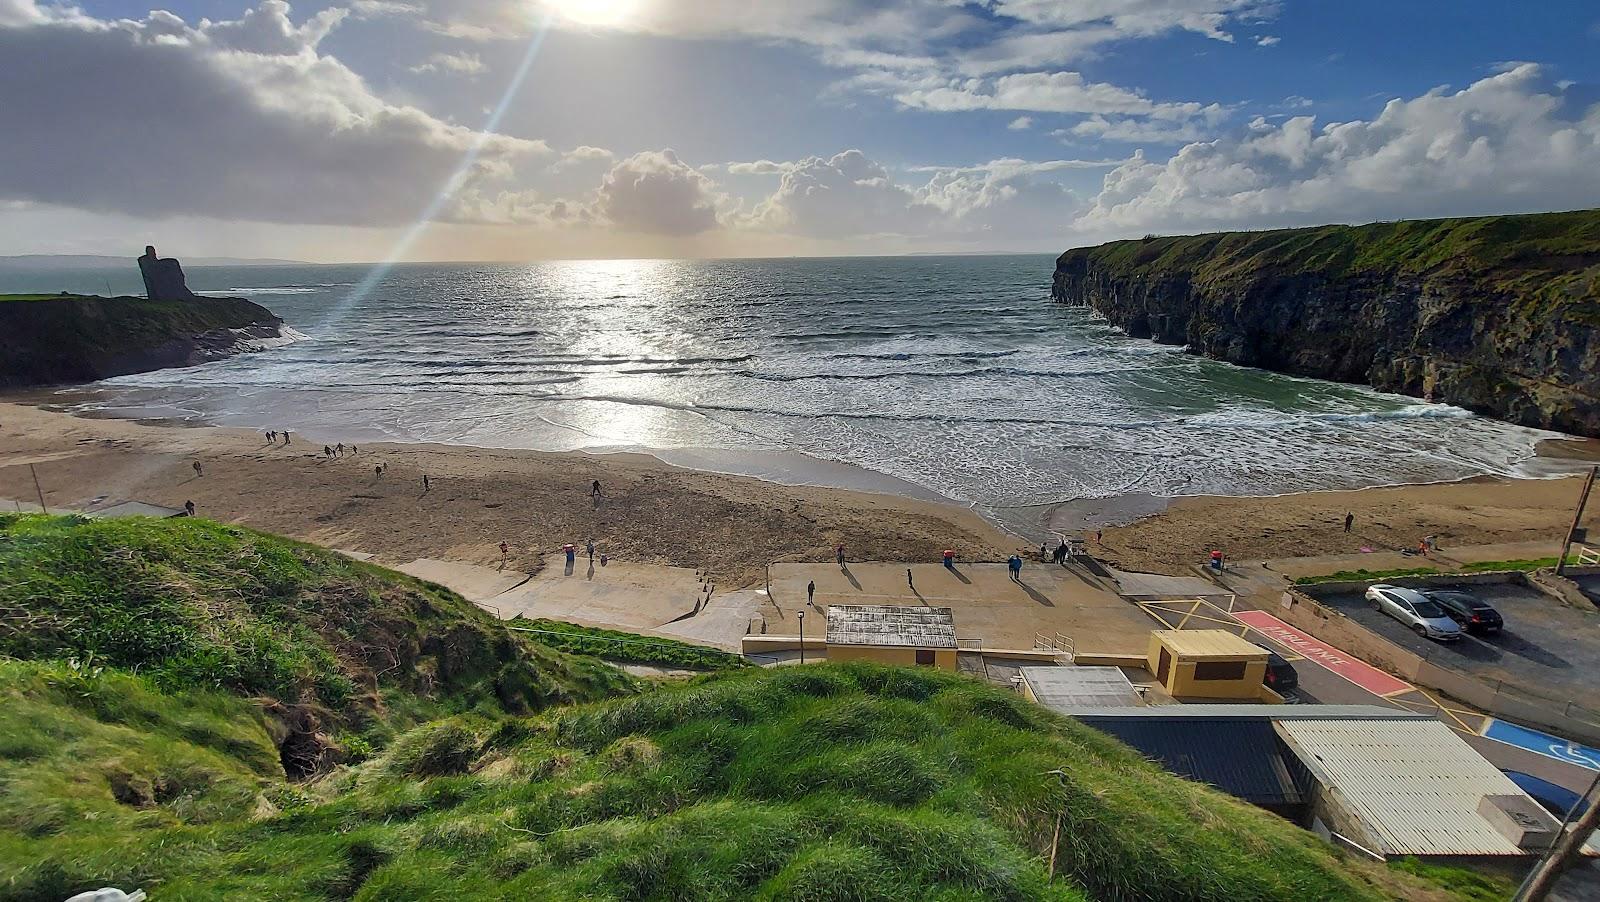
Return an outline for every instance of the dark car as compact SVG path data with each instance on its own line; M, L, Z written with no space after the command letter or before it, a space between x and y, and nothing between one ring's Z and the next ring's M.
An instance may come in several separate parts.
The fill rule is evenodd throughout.
M1292 691L1298 686L1298 675L1294 667L1285 659L1275 652L1268 651L1267 669L1264 678L1264 683L1267 687L1280 694Z
M1493 634L1501 631L1504 625L1503 616L1490 605L1464 592L1444 590L1424 593L1443 608L1448 616L1469 632L1479 634Z

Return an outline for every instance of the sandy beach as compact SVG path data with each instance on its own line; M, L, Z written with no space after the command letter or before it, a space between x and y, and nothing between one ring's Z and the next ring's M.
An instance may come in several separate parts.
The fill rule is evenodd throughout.
M892 495L796 486L676 468L643 454L546 453L418 444L373 444L335 459L324 458L321 442L294 435L286 448L248 430L84 418L18 403L0 403L0 500L34 502L36 492L27 464L34 464L50 508L84 509L131 499L177 507L192 499L200 516L242 524L337 548L372 553L379 562L397 563L425 557L498 565L501 540L511 546L509 567L533 573L564 543L596 542L600 552L625 561L668 564L708 571L726 585L759 583L772 560L830 560L841 542L855 560L936 560L942 548L958 549L963 559L1004 560L1020 543L963 507ZM603 483L600 500L589 495L593 479ZM432 489L422 492L424 473Z
M595 540L601 552L624 561L667 564L710 572L728 587L760 583L770 562L830 560L841 542L853 560L932 561L943 548L955 548L962 560L1001 560L1026 544L965 507L894 495L802 486L679 468L643 454L550 453L420 444L372 444L331 460L322 455L322 443L296 435L287 448L247 430L86 418L15 402L0 404L0 500L34 501L35 491L27 464L34 464L50 507L84 509L132 499L178 507L192 499L201 516L239 523L342 549L364 551L389 564L427 557L498 566L501 540L511 547L509 567L534 573L563 543ZM1122 568L1181 575L1218 547L1235 560L1410 548L1431 533L1445 546L1555 540L1569 524L1580 478L1522 480L1482 477L1461 482L1261 497L1189 497L1166 502L1138 498L1100 506L1103 516L1146 515L1125 526L1106 527L1097 545L1092 527L1083 530L1094 553ZM602 498L590 498L591 481L602 482ZM1342 529L1346 512L1356 519L1349 535ZM433 488L422 492L424 472Z

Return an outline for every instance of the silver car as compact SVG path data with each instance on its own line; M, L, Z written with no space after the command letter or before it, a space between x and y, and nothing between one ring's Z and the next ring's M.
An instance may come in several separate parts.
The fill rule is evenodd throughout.
M1416 590L1385 584L1375 584L1366 591L1365 597L1374 608L1394 618L1407 626L1420 637L1444 641L1455 641L1461 638L1461 629L1440 605Z

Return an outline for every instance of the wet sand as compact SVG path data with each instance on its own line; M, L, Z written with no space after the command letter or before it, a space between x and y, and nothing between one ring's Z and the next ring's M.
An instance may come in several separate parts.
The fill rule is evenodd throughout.
M770 562L830 560L841 542L852 560L929 561L953 547L962 560L1002 560L1017 549L1039 546L1006 532L968 508L899 493L900 486L852 475L877 493L781 482L835 481L842 476L807 458L699 460L691 451L679 455L684 463L750 473L764 478L683 469L641 453L553 453L421 444L372 444L336 460L323 457L321 442L296 435L287 449L247 430L80 417L18 403L0 402L0 499L30 501L35 494L26 463L35 463L50 506L76 509L135 499L177 507L193 499L201 516L237 522L334 547L374 553L380 562L399 563L425 557L498 565L500 540L511 546L510 567L534 573L563 544L595 540L602 552L623 560L708 570L728 587L762 583ZM1431 533L1445 546L1559 540L1570 523L1582 478L1520 479L1481 477L1459 482L1259 497L1124 497L1073 502L1030 514L1051 524L1047 533L1086 536L1093 553L1124 569L1183 575L1217 548L1236 561L1409 548ZM1597 442L1565 440L1549 444L1550 465L1572 470L1572 459L1594 455ZM592 500L588 488L597 478L604 497ZM1356 516L1351 534L1342 530L1346 512ZM201 460L206 475L196 478L190 464ZM432 490L422 492L422 474L432 479Z
M600 551L620 560L668 564L711 572L722 585L763 583L769 561L830 559L841 542L855 560L936 560L942 548L958 548L963 559L1004 560L1020 543L968 509L915 498L811 486L789 486L753 478L680 469L644 454L546 453L421 444L372 444L337 459L324 458L321 441L293 434L288 448L249 430L80 417L18 403L0 401L0 503L36 499L28 464L33 463L51 508L88 509L130 499L177 507L192 499L200 516L234 522L338 548L374 553L378 562L398 563L427 557L498 565L500 541L509 543L513 568L533 573L565 543L597 542ZM601 498L590 498L591 481L602 482ZM205 475L196 477L192 462L200 461ZM423 492L422 475L429 475L431 490Z

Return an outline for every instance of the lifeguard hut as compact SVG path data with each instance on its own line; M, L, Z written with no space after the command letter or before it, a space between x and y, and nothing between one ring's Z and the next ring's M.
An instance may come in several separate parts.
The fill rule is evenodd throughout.
M1223 630L1153 630L1148 647L1148 668L1168 695L1181 700L1264 700L1264 679L1268 663L1268 652L1233 633Z

